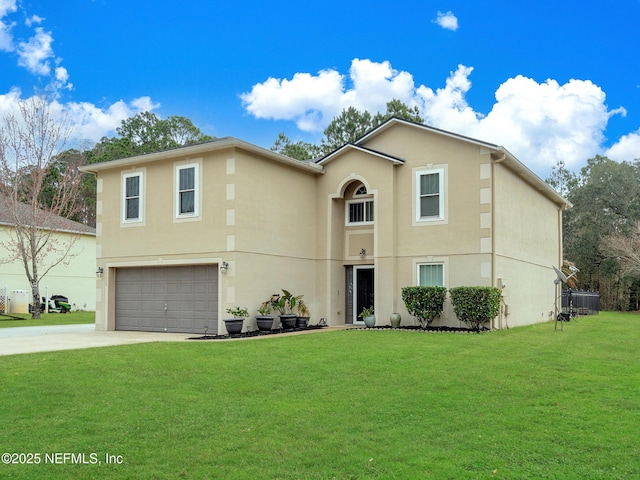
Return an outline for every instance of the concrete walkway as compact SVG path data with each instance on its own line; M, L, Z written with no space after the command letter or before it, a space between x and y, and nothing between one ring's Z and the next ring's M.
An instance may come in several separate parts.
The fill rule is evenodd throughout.
M163 341L168 342L184 341L199 334L125 331L95 331L95 324L80 324L76 325L63 325L24 327L0 328L0 356L28 353L77 349L131 344L157 342ZM317 329L280 334L289 336L341 329L346 326L335 326ZM231 339L221 341L231 341L274 338L270 335Z
M6 328L0 328L0 356L27 353L63 350L143 343L163 341L182 341L194 335L190 334L117 331L101 332L95 331L95 324L80 324L76 325L62 325Z

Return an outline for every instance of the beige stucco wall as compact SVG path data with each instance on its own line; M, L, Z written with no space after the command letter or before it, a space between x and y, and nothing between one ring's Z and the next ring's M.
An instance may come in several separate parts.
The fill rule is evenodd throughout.
M93 311L96 307L96 291L95 287L96 275L96 261L95 254L96 236L88 234L77 235L72 252L72 257L67 264L61 264L53 268L40 280L40 293L42 298L46 295L63 295L68 297L73 310L84 310ZM31 288L21 261L15 260L9 263L0 263L0 288L7 287L10 296L12 291L21 290L27 292L29 304L31 300ZM9 241L9 226L0 225L0 242ZM65 233L56 234L61 243L70 241L71 234ZM0 260L5 258L1 253Z
M401 287L417 284L417 263L442 262L445 266L445 286L476 285L492 285L491 264L491 222L491 194L490 157L486 149L449 137L429 133L405 126L396 126L365 144L367 148L384 152L404 160L401 164L360 151L351 151L327 163L324 175L318 179L319 219L325 218L319 238L319 254L331 260L319 270L320 283L328 284L327 314L336 324L345 323L342 314L344 302L344 265L375 265L376 310L379 323L386 324L392 312L401 312L405 323L413 323L401 300ZM375 225L364 228L373 231L373 252L363 260L358 257L359 245L343 245L351 240L362 239L362 248L369 244L344 226L344 201L341 196L350 182L362 182L375 197ZM415 171L438 168L444 169L445 220L436 222L415 222ZM448 304L442 318L434 324L458 325L451 308Z
M504 291L506 308L493 323L494 328L528 324L546 319L554 301L551 264L558 264L561 256L559 207L541 192L525 183L517 175L500 163L494 163L488 148L482 145L404 125L397 125L364 143L365 147L403 159L403 165L359 151L347 153L325 164L325 175L318 180L319 218L328 217L322 224L326 229L320 236L320 253L331 259L319 272L319 282L328 284L327 313L337 324L345 322L341 317L344 301L344 265L370 264L375 266L377 318L380 323L388 323L389 314L397 310L402 314L404 323L413 323L401 300L401 287L417 284L417 264L439 262L444 263L445 287L468 286L501 286L503 279L509 286ZM373 254L361 260L353 255L360 250L356 245L343 245L351 239L365 241L345 227L342 218L344 206L341 190L352 181L362 181L375 196L376 223L368 228L373 231ZM415 221L415 171L440 167L445 173L445 221L420 223ZM434 324L459 325L448 300L443 315ZM342 250L348 253L340 258Z
M322 173L291 165L250 149L235 147L202 152L194 157L186 157L181 149L145 165L143 157L134 165L98 171L98 263L106 272L98 282L97 329L114 329L114 272L117 267L229 262L229 271L219 276L219 331L224 331L225 309L236 305L248 308L253 318L260 303L283 288L304 295L314 322L324 317L332 325L345 324L345 266L373 266L375 270L375 305L378 324L387 324L391 312L401 312L404 324L413 324L401 301L401 288L417 284L418 263L440 262L444 264L445 287L498 285L498 279L506 280L505 297L509 315L497 318L494 327L522 325L546 319L547 310L553 307L553 275L551 265L560 262L560 220L558 206L503 165L494 161L488 145L410 125L395 124L363 142L362 146L375 152L350 147L322 164ZM427 169L441 169L444 175L445 220L419 223L415 218L415 172ZM174 173L176 165L194 162L200 164L202 189L201 215L194 219L174 221ZM121 225L122 174L133 171L144 171L145 217L142 225ZM374 224L360 226L345 225L345 201L352 197L355 184L363 184L374 200ZM442 317L434 324L459 325L449 302Z
M98 286L100 312L97 316L97 328L103 330L115 328L114 268L126 266L177 265L188 263L229 263L229 271L219 276L219 331L224 331L223 322L227 308L237 306L247 307L253 317L261 302L284 288L303 295L312 312L317 313L314 267L316 229L316 211L314 201L315 179L312 174L300 172L239 148L212 152L195 158L183 157L102 172L98 176L98 230L101 234L98 243L98 262L106 270ZM199 162L202 187L201 213L198 218L186 221L175 221L173 193L175 165ZM137 225L123 225L121 221L121 187L123 173L144 170L145 197L145 221Z
M519 177L501 165L496 163L495 170L495 221L497 234L495 248L495 277L504 279L506 285L502 294L510 312L505 320L509 326L525 325L547 320L550 312L554 309L554 281L556 277L551 265L561 265L561 208L547 199L537 190L530 188L524 188Z

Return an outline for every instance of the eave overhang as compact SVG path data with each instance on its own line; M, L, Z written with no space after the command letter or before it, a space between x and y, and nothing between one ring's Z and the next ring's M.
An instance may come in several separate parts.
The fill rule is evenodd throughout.
M400 165L404 164L404 160L372 149L367 148L357 144L350 143L343 146L317 161L317 165L324 165L350 151L360 151L391 162L395 165Z
M233 148L244 150L309 173L317 174L322 173L322 167L314 163L303 162L232 137L226 137L208 142L164 151L86 165L79 168L82 172L95 174L99 172L113 169L134 167L140 165L175 158L181 156L194 157L226 149Z

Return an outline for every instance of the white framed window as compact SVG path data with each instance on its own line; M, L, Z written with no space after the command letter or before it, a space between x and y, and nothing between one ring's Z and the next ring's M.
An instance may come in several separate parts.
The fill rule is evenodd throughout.
M198 162L193 164L183 165L176 166L175 185L175 205L177 218L192 217L196 217L199 215L200 193L199 183L200 181L200 173L199 175L200 166Z
M417 266L417 286L444 286L444 263L419 263Z
M137 172L135 173L123 174L122 197L122 219L123 223L137 223L143 221L144 197L144 193L143 172Z
M421 222L435 221L444 219L445 206L444 183L444 169L440 169L420 170L416 171L415 186L415 193L416 197L415 201L416 221Z
M373 224L374 220L374 203L373 199L361 200L350 200L346 202L346 217L345 221L346 225L366 225Z

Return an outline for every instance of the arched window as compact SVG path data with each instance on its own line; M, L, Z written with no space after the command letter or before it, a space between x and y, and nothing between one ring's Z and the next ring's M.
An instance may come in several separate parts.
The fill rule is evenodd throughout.
M361 184L355 191L353 194L353 200L346 201L345 222L346 225L361 225L372 224L374 221L374 202L372 196L368 194L366 187Z

